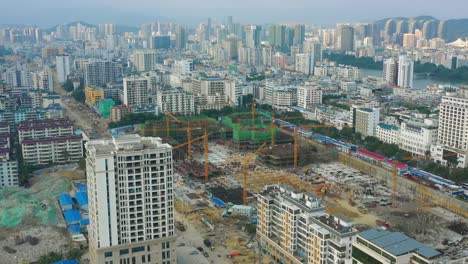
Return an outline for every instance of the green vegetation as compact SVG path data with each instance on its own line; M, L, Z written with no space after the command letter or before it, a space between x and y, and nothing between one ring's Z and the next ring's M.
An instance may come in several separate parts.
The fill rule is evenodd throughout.
M78 260L80 259L84 252L83 253L80 249L74 248L72 248L67 252L63 255L56 252L49 252L48 254L41 256L37 262L35 263L40 264L48 264L59 261L63 259Z
M261 81L265 79L267 77L264 75L256 75L252 76L247 76L246 79L248 81Z
M348 110L350 110L350 106L348 105L342 104L335 102L330 104L331 106L332 104L332 106L346 110L350 111Z
M201 114L215 119L221 116L226 116L231 114L236 111L235 110L235 109L229 106L227 106L220 110L210 109L212 110L203 110Z
M342 94L326 94L322 96L322 100L324 104L329 101L331 100L338 99L346 98L346 95Z
M420 106L412 104L407 103L403 103L402 106L403 106L410 110L415 110L422 114L424 114L428 115L433 113L434 111L435 113L435 109L428 107L424 106Z
M457 168L452 165L448 167L435 163L431 161L424 161L422 162L412 161L407 163L412 166L416 166L420 169L431 173L440 176L458 183L465 182L468 180L468 168Z
M84 103L86 99L84 90L83 88L79 88L75 90L73 90L72 95L73 98L79 102Z
M383 68L383 62L379 61L374 61L374 59L370 57L356 57L352 55L348 55L336 53L323 53L323 58L333 61L334 61L339 64L349 65L354 66L361 68L367 69L382 70Z
M124 117L118 122L111 122L109 125L110 128L114 128L124 126L130 125L141 124L151 121L156 121L163 120L164 116L165 115L157 115L150 113L136 113L138 114L132 113L130 113Z

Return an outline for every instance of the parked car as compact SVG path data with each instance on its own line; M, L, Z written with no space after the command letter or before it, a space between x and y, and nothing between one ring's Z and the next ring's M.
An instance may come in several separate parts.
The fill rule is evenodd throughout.
M191 250L193 251L190 251L191 256L192 255L199 254L199 251L195 250Z

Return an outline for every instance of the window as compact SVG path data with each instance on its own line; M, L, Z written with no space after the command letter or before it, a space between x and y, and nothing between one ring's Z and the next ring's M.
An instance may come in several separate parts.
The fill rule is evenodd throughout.
M120 255L124 255L129 253L129 249L124 249L120 250Z
M113 253L112 255L112 252L105 252L104 255L105 258L110 257L112 257Z
M144 246L142 246L138 247L132 248L132 253L135 253L145 251L145 250Z

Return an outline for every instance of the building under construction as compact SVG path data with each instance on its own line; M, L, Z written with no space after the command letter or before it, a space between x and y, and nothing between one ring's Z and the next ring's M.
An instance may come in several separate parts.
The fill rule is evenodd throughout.
M188 177L192 177L198 179L203 179L205 175L204 174L204 165L201 163L197 161L191 160L185 160L185 161L175 166L176 170L182 175ZM209 170L209 176L211 177L220 175L222 172L220 168L210 163L208 168Z
M199 116L185 117L181 117L169 122L169 130L167 127L167 120L155 121L144 124L140 130L143 136L148 136L165 138L169 138L178 143L181 142L186 142L188 137L188 128L190 127L191 138L195 138L203 135L205 127L207 129L209 138L211 140L224 140L232 137L232 129L228 127L219 126L219 122L212 118L201 115Z
M277 145L270 147L265 148L257 155L257 160L266 165L270 167L281 168L286 168L294 166L294 144L283 144L281 145ZM316 163L329 162L333 160L336 156L332 150L323 148L320 152L317 147L307 144L298 147L298 165L303 166L312 163Z
M259 114L252 115L251 113L246 112L244 113L235 113L222 118L222 124L228 128L232 129L232 144L235 149L242 150L252 150L256 149L264 143L273 141L277 144L291 143L294 139L292 137L282 132L275 126L271 126L271 119Z

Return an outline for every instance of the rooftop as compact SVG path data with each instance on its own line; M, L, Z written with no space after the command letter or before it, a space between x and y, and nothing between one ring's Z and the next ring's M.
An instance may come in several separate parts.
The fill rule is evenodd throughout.
M146 149L172 149L172 146L166 143L162 143L162 139L158 137L141 137L135 134L129 134L125 135L114 136L111 140L93 140L87 143L87 148L91 151L93 151L98 154L103 154L116 153L120 151L140 151Z
M440 252L432 248L409 237L403 233L399 232L390 232L385 230L377 229L369 229L357 235L367 240L386 251L395 256L399 256L414 252L426 258L432 258L441 255Z
M20 131L36 129L54 128L59 127L71 127L72 123L67 119L46 119L42 120L32 120L24 121L20 122L17 129Z

